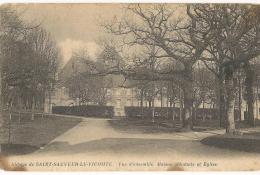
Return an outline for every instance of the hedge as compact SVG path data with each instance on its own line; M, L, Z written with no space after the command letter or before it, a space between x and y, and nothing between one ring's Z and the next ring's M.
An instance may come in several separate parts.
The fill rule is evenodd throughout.
M128 106L126 107L125 108L125 113L126 117L131 118L141 118L143 113L143 118L151 118L152 114L152 108L147 107L143 107L143 111L141 107L133 106ZM161 118L165 119L168 118L172 118L174 112L175 118L175 119L179 119L179 108L169 108L168 106L168 110L167 112L167 107L155 107L155 117L157 118Z
M127 106L129 107L125 107L125 111L126 117L131 118L141 118L143 112L143 118L151 118L152 114L152 108L147 107L143 107L143 111L142 113L142 108L138 106L139 107ZM158 118L166 119L168 118L172 118L173 114L174 114L176 120L180 119L180 109L176 107L155 107L155 117ZM198 108L196 111L196 118L198 119L202 119L204 114L207 120L209 118L213 119L217 119L218 117L218 109L211 109L205 108L207 109Z
M83 105L81 106L54 106L52 109L52 113L57 114L72 115L88 117L113 118L114 114L114 107L112 106L107 106L87 105ZM147 107L143 107L143 111L141 107L137 106L126 106L125 109L125 113L126 117L131 118L141 118L143 113L143 118L151 118L152 114L152 108ZM175 107L172 108L168 107L155 107L155 117L159 119L159 118L164 119L171 119L174 113L175 119L179 120L180 118L180 112L179 108ZM206 119L218 119L218 109L211 109L205 108L207 109L198 108L196 111L196 118L198 119L202 119L204 114ZM235 110L235 119L238 119L238 110Z
M83 105L81 106L54 106L52 109L52 113L56 114L71 115L87 117L110 118L114 116L114 110L112 106L106 106L88 105Z

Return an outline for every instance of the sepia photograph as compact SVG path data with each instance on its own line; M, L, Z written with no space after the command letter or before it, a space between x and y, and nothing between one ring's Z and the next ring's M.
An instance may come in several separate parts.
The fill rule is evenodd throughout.
M0 169L7 171L185 171L260 171L260 13L260 4L224 4L196 3L87 3L0 3Z

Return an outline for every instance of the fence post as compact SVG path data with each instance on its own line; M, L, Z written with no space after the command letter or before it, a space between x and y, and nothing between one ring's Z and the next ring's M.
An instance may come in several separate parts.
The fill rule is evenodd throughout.
M35 111L35 97L33 95L32 104L32 111L31 120L34 120L35 115L34 117L35 113L34 115Z
M18 111L19 119L19 123L21 123L21 111Z
M10 109L9 118L8 131L8 144L10 144L11 136L11 123L12 117L12 113L10 112L12 112Z

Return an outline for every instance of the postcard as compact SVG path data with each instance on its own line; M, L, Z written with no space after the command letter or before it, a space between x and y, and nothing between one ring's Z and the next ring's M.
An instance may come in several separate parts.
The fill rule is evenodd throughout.
M45 4L33 3L21 4L7 3L0 6L0 122L0 168L9 171L179 171L255 171L260 169L260 90L260 6L256 4L196 4L152 3L148 4L126 3L63 3L49 3Z

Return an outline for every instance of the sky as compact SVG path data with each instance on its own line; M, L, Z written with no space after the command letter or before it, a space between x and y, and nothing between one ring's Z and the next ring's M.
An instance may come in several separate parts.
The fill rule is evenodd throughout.
M99 25L107 20L110 20L114 18L121 15L123 11L122 5L118 4L54 4L21 4L16 6L17 9L22 12L21 15L24 19L31 23L40 23L46 30L50 32L57 42L58 46L60 47L63 59L63 65L69 60L71 56L73 51L82 48L86 48L91 58L94 58L97 53L99 49L98 41L99 41L101 37L105 35L104 29Z
M94 60L101 49L99 45L100 41L108 36L113 38L115 42L120 41L114 38L116 36L109 36L101 25L109 21L114 21L121 18L125 15L125 9L124 7L128 4L118 4L120 3L108 4L75 4L77 3L71 4L54 4L56 3L48 4L42 4L33 3L29 4L15 4L14 6L17 10L23 19L30 23L34 24L41 24L43 28L50 32L56 41L61 50L62 60L61 66L62 68L71 57L73 52L82 48L88 51L90 58ZM181 4L167 4L175 10L182 13L176 13L173 17L173 19L178 18L183 15L183 9ZM124 54L128 55L137 54L141 48L132 47L134 48L127 47ZM129 16L129 12L127 15L127 19L133 20L137 22L139 20L133 16ZM142 4L142 7L150 7L152 4Z

